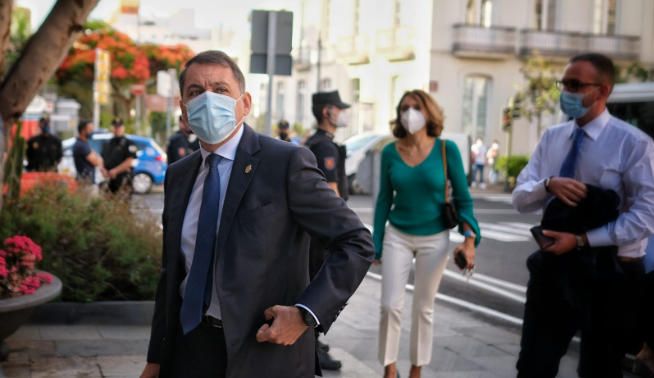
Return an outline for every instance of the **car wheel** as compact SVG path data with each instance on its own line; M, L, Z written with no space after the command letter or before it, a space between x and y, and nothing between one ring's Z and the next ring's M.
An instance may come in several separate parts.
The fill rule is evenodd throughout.
M149 193L151 189L153 184L152 178L148 174L144 173L137 173L133 178L132 184L134 192L138 194L144 194Z

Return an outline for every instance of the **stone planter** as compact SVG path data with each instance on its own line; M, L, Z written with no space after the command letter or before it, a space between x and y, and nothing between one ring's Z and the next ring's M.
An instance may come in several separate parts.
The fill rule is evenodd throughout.
M37 306L50 301L54 299L60 295L62 288L62 282L56 277L52 275L53 279L51 283L42 285L35 293L12 298L0 299L0 361L6 360L6 349L4 346L4 340L18 329L21 325L29 320L33 310Z

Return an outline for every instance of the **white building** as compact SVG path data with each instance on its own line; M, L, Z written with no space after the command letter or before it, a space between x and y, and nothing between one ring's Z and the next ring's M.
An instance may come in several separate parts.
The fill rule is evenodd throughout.
M579 52L592 51L608 54L621 66L637 61L650 70L654 66L654 1L648 0L300 0L300 10L295 10L294 71L292 77L276 77L273 92L273 120L285 119L309 127L315 123L311 111L311 94L317 90L339 89L342 99L353 104L351 127L340 137L368 130L387 131L398 101L404 91L419 88L429 91L443 108L446 116L446 130L466 132L473 137L481 137L488 143L494 139L506 141L500 125L502 108L522 83L520 69L525 59L535 51L539 51L561 69L568 58ZM535 126L522 121L514 124L513 153L529 154L537 141ZM264 113L267 80L262 75L252 75L248 87L254 93L255 117ZM318 83L318 45L319 35L322 46L320 57L320 83Z

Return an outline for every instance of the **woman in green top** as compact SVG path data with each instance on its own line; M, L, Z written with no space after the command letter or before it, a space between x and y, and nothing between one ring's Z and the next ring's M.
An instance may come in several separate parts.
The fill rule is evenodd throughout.
M455 251L461 251L465 254L468 269L474 268L475 248L481 239L477 222L473 214L473 204L469 191L460 153L455 143L439 139L443 126L443 114L441 109L427 93L421 90L413 90L404 94L397 107L393 133L397 140L383 148L381 162L381 182L375 210L373 238L376 250L376 260L382 264L382 309L379 340L379 358L385 368L384 377L391 378L398 376L396 364L401 330L400 323L404 300L405 287L415 257L415 285L412 315L410 350L411 365L410 378L420 377L421 367L429 363L431 359L433 327L433 304L448 257L449 231L443 224L442 212L445 201L446 179L444 175L441 143L445 143L447 170L453 191L453 199L460 221L459 230L465 237L464 242L455 247Z

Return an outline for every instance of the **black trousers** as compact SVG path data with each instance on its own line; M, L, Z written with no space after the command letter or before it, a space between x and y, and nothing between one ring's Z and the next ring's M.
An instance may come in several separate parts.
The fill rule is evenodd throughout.
M559 256L537 251L528 260L530 275L527 291L520 355L517 363L518 377L538 378L553 377L557 375L560 360L566 352L572 338L578 330L581 335L580 356L578 370L579 377L622 377L621 362L626 351L639 350L642 333L638 328L642 300L641 291L644 268L642 262L628 263L618 262L614 251L601 250L596 253L587 250L572 252Z
M177 378L222 378L226 377L227 357L225 339L223 329L210 326L203 322L195 329L185 336L183 334L180 326L179 328L174 351L172 377Z

